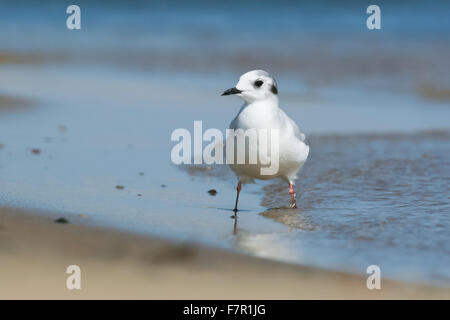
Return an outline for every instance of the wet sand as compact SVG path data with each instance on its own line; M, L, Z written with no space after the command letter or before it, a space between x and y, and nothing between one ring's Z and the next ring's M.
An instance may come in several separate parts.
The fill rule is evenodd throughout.
M251 257L191 244L170 242L165 240L139 236L86 226L56 223L49 219L14 209L0 208L0 217L0 299L56 298L63 299L223 299L393 299L450 299L450 291L442 288L382 280L382 290L367 290L365 277L281 263ZM81 290L67 290L65 284L68 276L65 272L66 268L73 263L81 267Z
M22 52L14 50L10 50L6 51L0 51L0 65L8 65L12 64L21 65L37 65L42 63L48 59L43 55L36 52ZM61 54L55 54L51 57L51 61L56 61L60 58Z
M6 111L6 110L10 111L19 108L27 107L31 105L31 102L24 99L17 98L5 95L0 94L0 111Z

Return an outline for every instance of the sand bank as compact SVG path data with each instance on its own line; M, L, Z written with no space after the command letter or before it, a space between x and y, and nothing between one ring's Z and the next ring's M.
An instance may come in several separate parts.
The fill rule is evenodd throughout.
M450 291L445 289L383 280L381 290L368 290L363 277L264 260L215 249L189 244L174 243L166 240L137 236L93 227L55 223L51 219L13 209L0 208L0 299L21 298L57 298L68 299L91 298L114 299L122 298L153 299L305 299L326 298L348 299L413 298L450 298ZM75 264L81 267L81 290L66 290L66 267Z

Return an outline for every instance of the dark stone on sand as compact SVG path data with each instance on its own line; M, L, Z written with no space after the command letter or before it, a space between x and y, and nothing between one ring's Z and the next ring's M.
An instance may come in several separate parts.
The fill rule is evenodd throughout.
M62 217L60 218L59 218L53 221L56 223L66 224L70 222L66 219L67 218Z
M208 189L208 193L212 196L215 196L217 193L218 192L214 189L210 189L209 191Z
M164 184L161 185L162 188L166 188L166 185Z
M116 189L120 190L124 190L122 189L126 188L122 185L118 185L117 184Z
M141 195L143 194L138 194L139 197L143 196Z

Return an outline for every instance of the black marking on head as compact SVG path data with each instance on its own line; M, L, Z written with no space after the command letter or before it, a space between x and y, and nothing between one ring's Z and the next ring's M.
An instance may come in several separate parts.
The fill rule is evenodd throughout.
M277 94L278 94L278 92L277 88L275 84L274 83L271 87L271 89L270 89L272 93Z
M261 87L263 85L263 81L259 79L254 82L254 86L257 88Z

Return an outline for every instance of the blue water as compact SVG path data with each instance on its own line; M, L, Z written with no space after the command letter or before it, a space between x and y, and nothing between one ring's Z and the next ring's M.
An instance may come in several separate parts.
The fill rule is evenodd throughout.
M378 264L386 277L450 286L450 206L448 197L450 136L449 67L450 44L449 3L429 4L425 2L379 2L382 9L382 31L367 31L365 25L367 3L356 1L342 5L332 2L313 3L251 1L243 3L179 2L166 3L79 1L82 11L82 31L65 30L65 4L60 2L4 1L0 4L0 97L28 99L28 107L4 108L0 107L0 205L42 209L57 217L64 215L73 223L106 226L137 233L198 242L267 258L364 274L368 265ZM234 85L240 74L252 68L265 68L277 78L281 104L306 134L311 153L298 181L299 210L276 209L288 204L289 196L286 186L278 182L245 186L241 198L241 210L237 220L231 217L236 179L228 168L219 166L206 171L196 167L177 167L170 162L171 134L175 128L192 129L194 120L202 120L204 128L225 129L241 105L240 99L219 97L222 91ZM215 197L206 192L213 188L219 191ZM17 59L2 58L3 52ZM39 156L30 151L39 147Z

